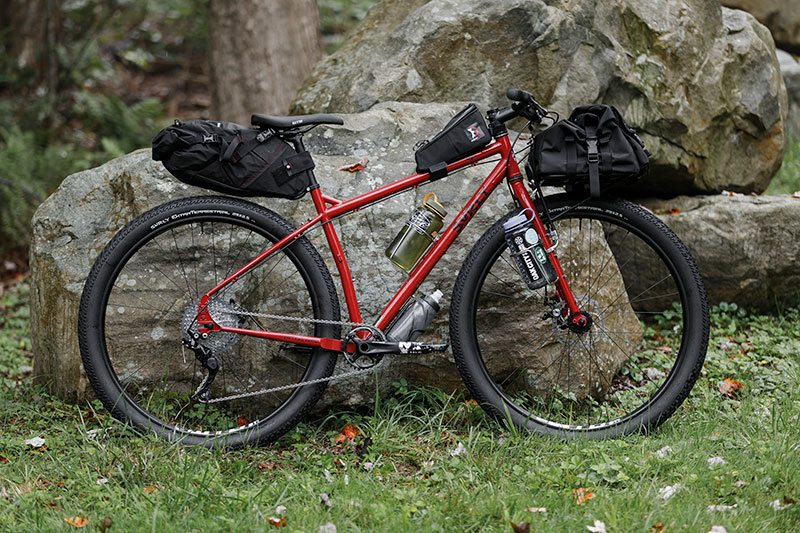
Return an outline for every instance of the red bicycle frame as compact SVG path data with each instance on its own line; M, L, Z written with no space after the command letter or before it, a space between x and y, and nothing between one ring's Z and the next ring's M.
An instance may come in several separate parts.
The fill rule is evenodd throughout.
M504 135L481 151L447 166L447 173L472 165L491 156L500 155L500 160L470 199L411 272L409 277L383 310L374 326L381 330L385 329L408 299L413 294L498 185L507 177L513 195L522 207L531 209L534 214L533 225L549 253L549 257L557 274L556 288L558 296L567 304L564 310L575 324L582 325L583 318L567 282L546 230L526 188L508 136ZM206 308L213 295L228 285L235 282L246 272L292 241L300 238L309 228L321 223L340 277L348 311L350 322L361 323L362 319L350 270L336 231L331 221L398 193L415 188L431 180L430 172L412 175L346 201L341 201L323 194L319 187L312 189L311 194L317 215L266 250L205 294L199 304L197 321L202 328L199 332L220 331L235 333L308 346L339 351L343 348L341 339L324 338L271 331L255 330L221 326L213 321Z

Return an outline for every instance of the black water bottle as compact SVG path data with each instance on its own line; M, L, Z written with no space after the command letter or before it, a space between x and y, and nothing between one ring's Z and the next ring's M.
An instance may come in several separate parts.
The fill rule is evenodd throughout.
M517 215L511 218L503 224L507 244L522 276L528 287L532 290L540 288L557 280L557 274L548 257L543 244L532 224L534 214L530 209L526 209ZM527 214L530 210L531 218Z

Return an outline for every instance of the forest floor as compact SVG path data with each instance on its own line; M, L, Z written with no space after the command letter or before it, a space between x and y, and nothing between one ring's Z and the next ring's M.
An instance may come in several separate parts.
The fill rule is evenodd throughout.
M564 441L513 432L490 419L462 392L449 395L438 390L412 390L400 379L396 394L365 412L337 411L310 418L273 445L236 451L211 451L177 446L134 432L109 416L96 401L74 405L60 401L32 382L27 280L22 278L3 284L0 307L0 531L53 531L85 526L91 531L262 531L285 526L287 531L332 531L320 527L331 522L340 531L587 531L623 532L712 531L796 531L800 528L800 446L797 428L800 423L800 309L790 309L777 316L750 315L733 305L721 305L712 310L712 335L705 367L689 399L660 429L650 434L602 442ZM736 390L722 386L726 379L742 385Z

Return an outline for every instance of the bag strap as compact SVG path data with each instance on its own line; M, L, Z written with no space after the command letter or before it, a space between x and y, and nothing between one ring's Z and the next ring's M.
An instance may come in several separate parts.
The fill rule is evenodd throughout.
M599 161L598 142L596 129L597 125L597 116L587 114L584 125L586 131L587 153L589 176L590 193L591 197L596 198L600 197Z
M227 161L232 160L236 151L239 146L242 146L237 157L234 162L241 160L244 156L248 154L259 145L269 139L273 134L271 130L265 130L246 142L242 142L242 135L237 135L231 142L225 151L220 157L220 161Z

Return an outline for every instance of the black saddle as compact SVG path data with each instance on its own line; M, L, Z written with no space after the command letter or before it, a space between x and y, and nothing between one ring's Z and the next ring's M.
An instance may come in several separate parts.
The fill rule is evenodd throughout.
M294 129L310 125L329 124L341 125L344 123L342 118L331 114L320 114L287 116L275 116L264 114L252 114L251 119L252 125L265 128L270 128L274 130Z

